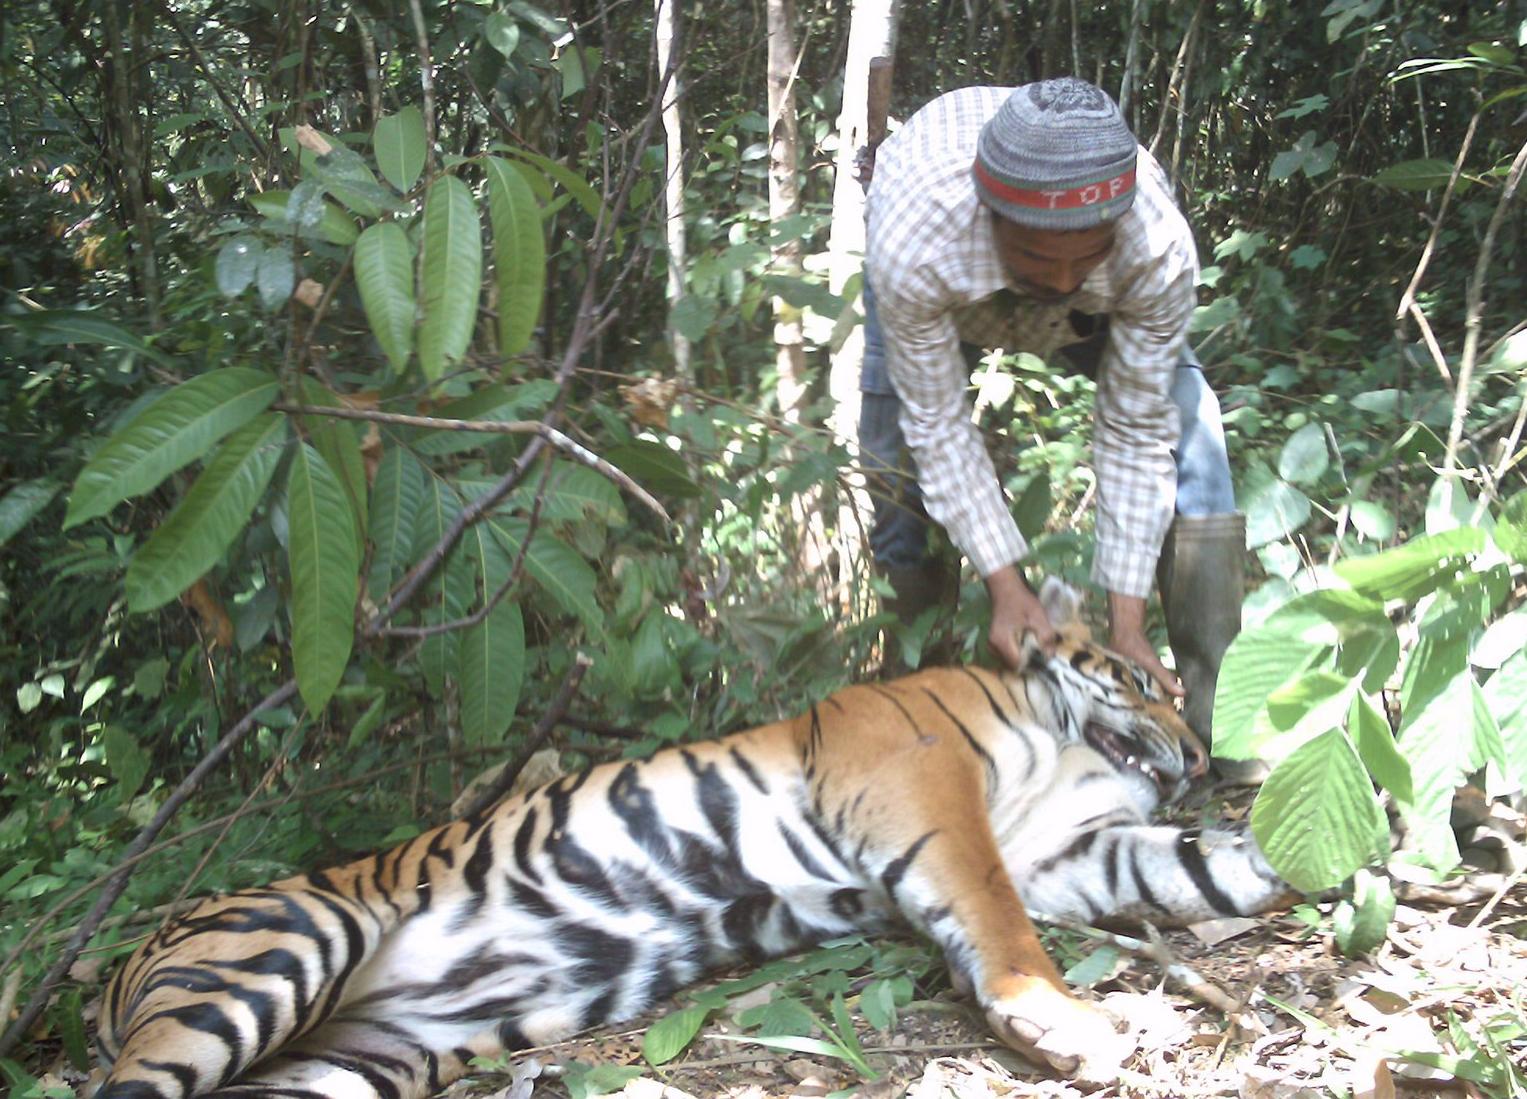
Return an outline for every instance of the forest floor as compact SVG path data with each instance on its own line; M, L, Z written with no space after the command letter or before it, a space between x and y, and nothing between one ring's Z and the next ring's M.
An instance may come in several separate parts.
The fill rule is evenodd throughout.
M642 1060L642 1026L598 1034L539 1051L510 1078L489 1076L461 1085L475 1096L517 1099L604 1093L580 1065L626 1067L633 1079L602 1082L629 1099L761 1099L855 1095L870 1099L1000 1099L1132 1096L1233 1096L1242 1099L1386 1098L1396 1096L1527 1097L1527 889L1520 876L1478 870L1442 888L1406 888L1383 944L1364 958L1346 958L1337 950L1329 912L1312 927L1311 912L1214 923L1162 934L1160 946L1142 953L1122 952L1114 975L1091 991L1135 1032L1140 1048L1115 1086L1089 1092L1051 1077L992 1041L978 1011L946 990L903 1007L892 1033L877 1031L854 1011L858 1037L877 1078L868 1081L838 1058L752 1047L719 1036L742 1034L723 1009L678 1059L655 1069ZM1200 980L1163 980L1163 964L1177 961ZM1508 811L1517 841L1523 818ZM1239 1009L1233 1018L1207 1001Z

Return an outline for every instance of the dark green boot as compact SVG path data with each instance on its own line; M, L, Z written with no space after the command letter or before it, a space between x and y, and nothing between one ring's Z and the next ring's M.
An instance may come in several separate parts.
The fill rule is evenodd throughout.
M1239 512L1208 516L1177 516L1164 543L1158 565L1157 578L1172 651L1186 694L1183 713L1186 721L1207 748L1212 746L1212 721L1217 676L1224 653L1239 631L1244 597L1245 519ZM1265 774L1266 767L1216 759L1215 770L1232 781L1256 782Z

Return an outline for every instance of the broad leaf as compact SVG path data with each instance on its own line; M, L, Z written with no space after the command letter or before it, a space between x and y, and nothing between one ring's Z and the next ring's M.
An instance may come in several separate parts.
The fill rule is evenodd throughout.
M1498 723L1504 769L1510 778L1527 787L1527 652L1518 652L1487 681L1482 690L1485 705Z
M604 453L607 460L628 474L641 486L654 493L689 498L700 496L701 490L689 475L682 457L667 447L650 440L638 439L609 449Z
M304 443L296 450L288 478L287 503L289 529L288 548L292 587L292 652L299 689L310 712L317 713L324 707L343 675L353 644L360 555L355 532L355 519L341 481L312 446Z
M482 31L484 40L507 59L512 57L519 43L520 31L518 24L511 17L500 12L492 12L484 20Z
M1517 493L1506 502L1493 532L1493 537L1499 548L1519 563L1527 563L1527 489Z
M1335 564L1335 572L1357 591L1382 599L1396 599L1411 602L1430 592L1465 566L1469 556L1482 550L1485 542L1484 533L1476 528L1458 528L1438 534L1415 538L1403 545L1370 556L1349 558Z
M1349 730L1360 758L1372 777L1402 803L1412 801L1414 794L1409 763L1398 750L1387 719L1365 694L1358 693L1353 700L1349 721Z
M403 229L396 222L383 222L370 227L361 234L355 246L354 264L356 281L371 330L396 373L400 374L405 370L413 348L416 314L414 287L413 252Z
M1387 820L1366 772L1345 733L1334 728L1301 746L1273 770L1261 789L1251 814L1252 830L1272 866L1295 888L1312 893L1340 884L1361 867L1382 857L1388 850Z
M427 379L438 380L450 366L460 361L469 345L476 316L481 277L481 230L470 190L460 179L447 175L436 179L429 188L424 209L422 259L423 319L418 338L418 357Z
M242 234L226 241L219 250L215 265L215 277L219 291L226 297L237 297L254 281L265 249L263 244L257 237L247 234Z
M1311 512L1311 502L1305 494L1284 480L1274 479L1249 492L1242 506L1246 514L1248 548L1254 549L1284 537L1300 527L1308 520Z
M421 589L419 600L424 607L421 619L426 624L437 624L461 618L468 610L476 591L475 573L459 544L434 571ZM417 515L412 559L420 560L436 546L461 512L461 503L453 489L434 476L426 476L421 502ZM452 632L428 637L420 648L420 663L430 689L438 697L443 689L446 676L455 674L459 666L460 632Z
M559 391L559 386L548 378L516 385L495 384L480 387L469 396L442 405L433 412L440 419L504 422L527 419L536 415L549 405ZM482 448L494 440L485 433L442 429L422 432L411 443L418 454L437 456Z
M1349 507L1349 516L1353 527L1368 540L1380 542L1390 540L1394 535L1398 526L1394 517L1384 506L1364 500L1353 500Z
M1444 188L1452 175L1453 163L1439 159L1419 159L1400 162L1383 169L1371 177L1375 183L1409 191L1422 191ZM1461 177L1460 184L1467 181Z
M547 157L518 148L495 144L490 150L497 152L505 152L535 166L545 175L560 184L591 217L597 219L600 214L602 203L598 192L585 180L560 163Z
M116 725L108 725L102 737L107 764L118 783L120 801L125 804L137 793L150 769L152 760L129 731Z
M514 717L522 682L525 652L524 626L519 606L505 597L482 622L464 631L461 639L457 677L461 688L460 711L462 732L468 745L477 746L500 743Z
M139 613L155 609L178 596L219 561L236 536L244 529L254 508L264 494L281 455L286 428L284 417L265 413L227 438L178 504L132 558L124 580L129 610Z
M1293 433L1286 442L1280 455L1278 472L1283 479L1293 484L1304 485L1312 484L1322 476L1329 466L1330 458L1324 426L1316 421L1306 424Z
M368 488L360 442L357 435L358 425L351 421L334 417L306 416L301 418L301 428L332 471L339 477L352 513L357 519L355 534L357 543L362 549L368 521ZM341 408L344 404L337 395L315 381L304 378L300 387L304 403L318 407Z
M268 248L259 254L256 276L256 284L262 305L269 310L275 310L289 300L295 285L295 272L292 257L285 248Z
M677 1056L692 1042L710 1013L710 1008L696 1005L671 1012L648 1028L642 1039L643 1056L651 1065L658 1066L667 1063Z
M627 512L618 490L609 479L597 471L586 466L560 461L555 463L542 498L541 519L551 521L592 519L611 527L622 527L627 521ZM528 512L541 490L539 484L524 486L509 498L517 510Z
M49 310L37 312L6 316L7 322L25 330L40 345L80 344L99 345L126 350L151 359L169 369L178 369L178 364L170 357L163 354L133 333L90 310Z
M0 498L0 548L22 530L52 501L62 487L59 483L45 478L41 478L16 485Z
M540 314L545 289L546 261L541 213L530 187L518 170L502 159L490 157L485 161L497 288L500 354L506 357L517 355L527 347Z
M1444 873L1457 864L1458 850L1449 821L1454 791L1470 769L1477 737L1473 716L1477 687L1467 660L1467 643L1462 639L1440 642L1423 634L1408 655L1400 698L1402 718L1397 745L1411 767L1412 800L1400 806L1410 829L1406 845L1414 848L1431 868Z
M369 534L373 549L369 589L373 600L380 602L394 580L403 570L411 559L417 515L423 499L425 472L413 455L403 446L391 446L384 452L371 487Z
M319 135L330 145L329 153L318 154L305 146L300 150L300 163L304 179L315 179L336 199L353 212L364 218L375 218L396 206L395 199L377 180L361 155L341 142L326 135Z
M410 105L395 114L381 117L373 129L373 148L382 176L397 190L407 194L418 180L426 160L426 133L422 114L417 107Z
M525 569L536 584L564 609L577 617L591 635L601 638L605 635L604 615L595 598L597 582L593 571L582 557L563 543L542 531L537 534L526 556ZM485 521L513 558L519 554L528 530L528 521L494 515Z
M248 202L271 223L270 228L279 233L297 232L299 236L317 238L334 245L348 246L356 242L359 232L354 221L337 206L326 201L322 216L315 230L305 230L293 225L287 217L291 191L277 189L250 196Z
M264 372L245 368L227 368L202 375L168 390L98 450L75 480L64 525L65 530L107 512L120 501L152 489L169 474L204 455L217 440L251 420L274 401L280 389L275 378Z

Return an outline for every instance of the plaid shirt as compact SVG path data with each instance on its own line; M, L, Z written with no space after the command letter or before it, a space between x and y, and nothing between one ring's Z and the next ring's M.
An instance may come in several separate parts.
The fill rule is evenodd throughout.
M1110 315L1110 335L1098 376L1093 446L1098 502L1094 579L1110 592L1143 597L1151 591L1155 563L1174 510L1176 478L1172 451L1179 439L1179 417L1168 395L1194 305L1198 263L1191 234L1159 165L1141 148L1134 205L1118 222L1114 249L1065 303L1045 305L1010 285L993 242L992 214L976 197L971 172L979 130L1013 89L975 86L946 94L924 107L879 148L867 203L867 274L875 293L890 375L902 403L901 427L916 463L925 506L984 578L1028 553L971 413L961 341L1046 356L1078 338L1068 320L1071 311Z

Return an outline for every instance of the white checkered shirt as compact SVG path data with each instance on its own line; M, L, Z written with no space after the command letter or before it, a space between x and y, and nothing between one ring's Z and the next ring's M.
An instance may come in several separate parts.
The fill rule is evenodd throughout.
M1118 223L1115 247L1066 302L1045 306L1009 283L994 244L991 213L976 197L971 172L979 130L1013 89L975 86L946 94L921 109L879 149L867 202L867 276L874 289L893 383L902 402L901 427L917 466L925 506L984 578L1028 553L1007 505L966 396L970 375L959 348L960 341L1046 356L1077 339L1068 319L1071 310L1110 316L1110 336L1099 370L1093 445L1098 501L1094 579L1109 592L1145 597L1151 590L1155 563L1174 510L1176 482L1172 449L1179 440L1179 417L1169 391L1195 301L1198 260L1188 225L1174 203L1164 172L1143 148L1139 152L1136 201ZM992 296L1006 287L1019 295L1004 306Z

